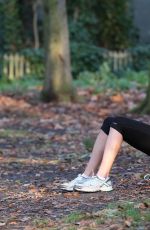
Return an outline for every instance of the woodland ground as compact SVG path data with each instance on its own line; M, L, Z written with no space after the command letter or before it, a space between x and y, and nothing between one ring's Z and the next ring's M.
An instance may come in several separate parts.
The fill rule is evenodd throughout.
M112 95L108 92L104 95L101 94L93 95L91 90L83 90L79 89L78 94L81 98L80 102L70 103L52 103L44 104L39 101L37 92L28 92L24 95L8 94L0 95L0 198L1 202L0 207L0 229L23 229L27 230L42 229L109 229L115 230L128 229L150 229L150 204L149 200L150 188L150 182L144 180L143 176L150 172L150 159L147 155L142 153L125 143L123 145L112 170L111 175L114 186L113 192L83 193L74 192L70 193L63 193L59 188L59 184L65 180L74 178L78 173L82 172L87 162L93 141L95 139L104 118L109 115L125 115L146 122L150 124L150 117L146 115L131 114L128 110L141 101L145 94L141 91L132 90Z

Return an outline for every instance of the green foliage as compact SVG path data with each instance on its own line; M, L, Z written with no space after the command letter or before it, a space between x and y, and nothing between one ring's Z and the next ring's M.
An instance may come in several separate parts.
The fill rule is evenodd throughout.
M71 46L72 71L74 78L80 72L84 70L95 71L97 70L102 57L101 54L101 49L97 46L98 26L97 28L98 22L94 9L94 8L96 1L91 1L87 0L85 5L85 0L71 1L68 0L67 3L68 9L69 23L69 27Z
M100 48L93 45L89 45L85 43L82 43L72 42L71 45L72 67L72 71L74 78L81 72L85 71L86 70L90 71L94 71L98 70L100 63L102 63L103 59L103 49L100 49Z
M0 130L0 137L3 138L9 138L13 137L14 138L18 138L22 137L29 136L29 133L27 131L23 130L17 130L9 129L5 128L7 129L2 130L4 129Z
M0 2L0 48L1 46L0 50L4 51L3 50L4 40L4 13L3 4L4 3Z
M126 203L121 206L122 212L120 212L122 213L118 212L118 215L121 215L126 218L130 217L135 221L137 222L141 220L141 217L140 210L133 205L133 203Z
M38 78L42 78L43 80L44 72L44 50L42 49L31 49L27 48L29 49L23 49L21 52L30 63L31 65L31 69L32 75L36 76Z
M149 217L148 212L150 210L146 210L145 208L145 212L142 213L142 209L141 211L139 207L140 207L138 203L132 202L122 202L116 206L116 204L111 204L108 206L107 213L109 209L110 210L114 210L113 217L116 218L126 219L131 218L131 224L132 226L136 226L140 223L138 222L148 221L148 217L147 219L148 215Z
M96 0L90 1L92 0L87 0L85 5L85 0L71 1L67 0L69 20L71 41L81 42L88 42L90 45L92 41L97 45L103 47L114 50L119 49L124 49L131 45L135 40L137 32L133 25L132 8L130 0L102 0L98 1Z
M103 50L99 47L104 47L110 49L124 49L132 44L135 37L132 21L132 14L130 8L129 0L119 1L121 0L99 0L101 1L93 0L81 0L73 1L67 0L67 7L71 45L72 72L75 79L80 72L87 70L90 71L97 71L100 65L103 61ZM32 19L32 3L24 1L20 5L20 2L16 0L6 0L1 2L0 3L0 41L1 47L4 47L5 51L12 51L20 49L22 46L23 40L25 41L33 39L33 29L26 15L28 11L30 16L30 22ZM31 61L33 73L34 75L43 76L43 55L41 50L31 50L27 49L25 52L26 57ZM138 62L134 65L138 66ZM29 30L22 28L29 28ZM41 30L40 35L41 37Z
M68 0L67 2L69 21L69 27L71 46L72 70L73 76L76 77L80 72L85 70L92 71L97 71L99 67L103 60L102 50L101 47L113 50L117 50L124 49L132 45L135 41L136 34L133 26L132 19L131 7L128 0L122 0L124 1L116 0L103 0L99 1L95 0L87 0L85 5L85 0L81 0L73 1Z
M99 66L104 60L103 56L104 48L115 50L125 49L134 44L136 41L137 32L133 25L131 3L129 0L99 0L101 1L93 0L77 0L75 1L67 0L67 7L70 37L72 66L73 77L76 79L80 72L86 71L91 72L99 71ZM10 51L19 50L22 46L24 41L31 46L33 37L32 14L32 1L22 1L22 5L19 0L6 0L4 1L0 1L0 47L6 51ZM26 46L23 52L27 59L31 62L32 68L32 73L38 77L43 77L44 73L44 57L43 50L26 49ZM144 47L138 47L130 51L132 51L134 59L133 67L137 70L146 68L147 62L150 58L150 48ZM126 88L126 81L122 79L119 83ZM42 33L40 28L40 38Z
M143 69L147 69L150 64L150 44L146 44L148 45L138 46L130 50L132 54L133 58L133 67L134 69L139 71L139 70Z
M22 43L22 38L21 33L22 23L20 19L19 12L19 5L17 0L6 0L0 4L0 8L3 9L3 16L2 29L4 46L6 51L10 50L12 51L17 50L21 47Z
M115 75L111 70L107 62L104 62L100 67L98 71L92 73L92 72L87 71L81 72L78 76L76 81L75 82L76 86L87 87L92 87L95 89L95 93L103 92L104 91L108 89L115 91L127 90L131 88L139 88L144 86L145 88L148 84L148 73L147 71L143 71L137 72L129 69L126 71L122 72L121 76Z
M132 15L130 2L127 0L121 0L123 1L117 0L102 0L99 2L99 6L97 9L97 13L99 20L99 33L100 45L103 47L113 50L118 50L127 48L132 45L136 40L137 32L133 25Z
M92 44L96 42L96 37L98 34L98 30L96 26L98 25L98 21L94 8L97 1L94 0L94 1L87 0L85 5L85 0L71 1L68 0L67 3L68 8L69 24L70 37L71 41L76 42L80 42L82 41L84 43Z
M95 93L103 92L109 89L113 91L116 91L127 90L131 88L136 88L147 87L148 83L148 72L146 71L141 71L137 72L129 69L125 71L119 76L114 74L111 70L108 64L106 62L102 64L98 71L93 72L87 71L82 72L78 75L76 80L73 81L75 87L77 86L85 88L93 87ZM25 91L28 89L33 89L37 87L41 87L43 78L41 76L42 71L35 70L39 73L41 74L34 74L30 76L24 76L22 79L18 80L9 81L4 79L1 80L0 85L0 92L20 92L20 93ZM84 140L84 143L87 150L91 150L93 143L90 137ZM33 67L33 73L35 73L34 70L36 67L42 70L42 68L43 64L41 62L41 67L39 68L38 60Z
M109 224L112 226L121 226L119 225L125 226L130 229L147 229L149 222L150 218L149 211L149 200L146 204L145 208L140 208L140 205L145 205L144 201L130 202L120 201L122 202L112 203L108 204L104 209L96 211L95 212L94 209L92 213L83 213L75 212L69 215L63 219L63 222L71 224L67 226L69 228L73 227L76 222L80 222L79 223L83 221L88 229L92 229L93 225L96 229L100 229L104 228L105 229Z
M0 80L0 92L3 93L7 92L12 93L10 92L15 93L22 93L28 91L26 90L31 90L35 89L39 87L41 87L42 83L40 80L36 79L32 76L28 77L30 76L23 76L25 77L19 80L16 80L10 81L3 79Z
M86 149L90 152L91 152L94 145L95 140L93 138L89 137L88 137L86 138L85 138L83 142L85 146Z
M33 222L34 225L39 228L43 228L47 227L50 221L48 218L43 218L45 219L38 218L40 219L35 219Z
M73 223L77 221L79 221L85 217L85 215L83 213L79 212L75 212L71 214L66 217L65 220L66 223Z

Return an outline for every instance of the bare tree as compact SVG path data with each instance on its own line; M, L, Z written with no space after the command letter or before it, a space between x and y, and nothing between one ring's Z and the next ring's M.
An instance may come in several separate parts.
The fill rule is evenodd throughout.
M42 98L46 101L50 101L56 99L66 100L70 100L73 96L72 78L70 64L69 36L68 32L68 28L66 8L66 0L44 0L44 12L45 16L44 23L45 50L46 54L45 63L45 78L44 85L42 93Z
M33 17L33 31L35 48L39 48L40 46L39 36L38 23L38 8L42 6L42 0L34 0L32 1Z

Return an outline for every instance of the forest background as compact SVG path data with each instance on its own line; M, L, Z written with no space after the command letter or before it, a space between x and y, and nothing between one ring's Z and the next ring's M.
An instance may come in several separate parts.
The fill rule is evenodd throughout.
M141 32L134 22L134 1L126 0L45 0L0 0L0 149L0 164L1 168L0 179L0 186L1 212L0 227L7 229L24 229L28 230L39 229L125 229L149 229L150 217L149 180L144 180L144 175L149 173L149 157L138 151L125 143L113 167L111 174L115 189L111 193L81 194L77 192L69 193L62 193L59 188L60 183L67 179L72 179L83 170L88 159L100 126L106 116L122 114L149 123L150 103L150 41L141 41Z

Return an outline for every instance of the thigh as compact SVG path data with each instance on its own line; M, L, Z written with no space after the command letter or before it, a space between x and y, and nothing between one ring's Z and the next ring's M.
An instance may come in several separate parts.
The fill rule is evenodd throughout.
M115 120L116 123L119 127L121 133L122 133L124 141L125 141L134 147L144 152L149 155L150 155L150 125L147 124L140 121L138 121L125 117L116 117ZM113 128L113 123L111 125Z

